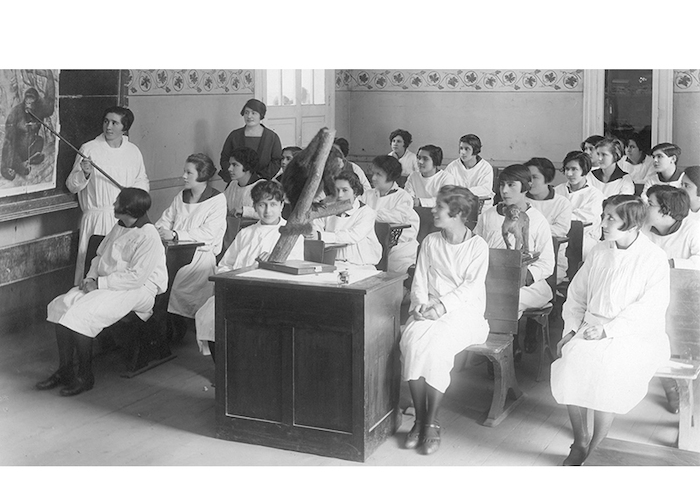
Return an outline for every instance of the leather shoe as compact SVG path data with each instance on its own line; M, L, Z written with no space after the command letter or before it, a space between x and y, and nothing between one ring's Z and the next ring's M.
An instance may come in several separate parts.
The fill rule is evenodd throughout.
M65 370L61 370L59 369L48 378L35 384L35 388L38 390L49 390L54 388L60 385L68 385L72 382L72 377L68 376Z
M565 459L562 464L564 466L581 466L584 462L587 457L588 453L588 446L585 447L572 444L570 448L571 450L569 454Z
M417 421L416 420L413 426L406 436L404 447L407 449L413 449L417 448L421 441L421 436L422 424Z
M61 390L60 393L61 396L74 396L86 391L92 389L94 385L94 377L86 378L76 377L73 383L69 386Z
M436 424L427 424L425 427L425 434L423 446L423 452L426 456L437 452L440 446L441 441L440 430L440 426Z

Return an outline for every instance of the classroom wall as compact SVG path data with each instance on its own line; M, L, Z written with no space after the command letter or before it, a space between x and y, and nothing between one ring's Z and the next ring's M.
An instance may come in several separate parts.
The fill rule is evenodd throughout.
M534 156L545 156L558 164L567 152L578 147L582 134L583 86L582 70L338 70L336 81L336 110L338 135L347 137L350 142L351 154L366 162L376 155L389 153L389 133L396 128L403 128L411 132L415 143L409 148L414 152L422 145L432 143L443 148L446 164L458 156L458 138L467 133L474 133L482 139L483 147L481 155L496 167L524 161Z
M130 108L135 113L135 122L130 132L130 140L137 144L142 152L150 181L153 204L148 216L155 222L182 188L183 182L181 178L186 157L194 152L201 152L210 156L217 166L224 140L232 130L243 126L243 121L239 113L246 101L254 96L254 70L129 70L131 79L128 99ZM218 177L213 186L222 191L226 187Z
M673 142L681 147L682 153L679 163L681 166L700 165L700 70L674 70L673 119Z

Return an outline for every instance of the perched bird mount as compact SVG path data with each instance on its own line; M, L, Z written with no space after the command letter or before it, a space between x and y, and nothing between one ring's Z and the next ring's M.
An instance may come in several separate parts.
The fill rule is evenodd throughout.
M337 161L342 154L333 147L334 132L324 127L316 135L305 149L296 154L284 171L282 182L286 195L292 207L292 212L285 226L280 227L280 236L268 260L272 262L282 262L286 261L299 235L311 233L311 219L340 214L352 208L350 201L326 203L313 203L323 190L328 195L335 193L334 178L342 169L342 162Z

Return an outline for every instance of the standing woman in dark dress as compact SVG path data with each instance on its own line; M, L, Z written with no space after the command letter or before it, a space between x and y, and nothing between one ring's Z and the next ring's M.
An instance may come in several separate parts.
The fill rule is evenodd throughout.
M219 175L228 184L231 180L228 169L231 152L236 148L247 147L257 152L259 158L258 175L268 180L272 179L280 169L282 154L281 142L279 136L273 131L265 127L261 122L264 118L266 113L266 104L256 99L251 99L246 102L240 113L245 122L245 126L232 131L225 140L222 150L220 160L221 169Z

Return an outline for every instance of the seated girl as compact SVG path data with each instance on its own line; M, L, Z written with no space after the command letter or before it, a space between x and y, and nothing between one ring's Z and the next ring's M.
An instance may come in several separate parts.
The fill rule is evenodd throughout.
M402 166L402 177L404 181L410 173L418 170L417 160L416 155L411 151L407 149L412 142L412 135L408 131L401 129L396 129L390 133L390 140L391 152L388 154L399 160Z
M626 173L619 167L618 163L622 158L624 150L622 143L619 139L611 138L606 138L596 144L596 152L598 159L599 168L590 171L587 176L587 180L590 185L600 190L606 198L616 194L634 194L635 191L634 184L630 175Z
M667 185L652 185L647 192L648 198L648 216L647 220L648 228L645 232L649 239L665 251L669 260L670 267L700 270L700 221L695 220L688 217L690 203L688 195L684 190Z
M592 135L583 140L580 146L580 150L588 155L591 161L591 170L599 168L597 155L596 150L596 144L606 138L599 135Z
M584 222L584 236L582 248L582 258L585 259L590 249L600 241L600 225L604 196L601 191L589 185L587 181L587 175L591 169L591 162L590 157L587 153L580 151L571 151L565 157L562 163L567 182L556 186L554 191L570 200L572 207L572 220Z
M627 139L625 149L625 155L620 163L620 168L625 172L630 174L635 184L644 184L646 178L653 170L653 165L654 161L652 156L648 153L648 146L640 133L634 133L631 137Z
M280 164L280 168L272 179L281 182L282 177L287 166L291 161L295 153L296 153L302 150L302 148L295 146L289 146L282 149L282 156Z
M118 221L99 246L86 277L80 285L53 299L47 306L47 321L55 323L59 358L59 369L48 378L36 384L38 390L52 389L60 385L66 386L59 392L63 396L73 396L91 389L94 384L92 365L93 339L105 328L115 323L133 311L145 322L152 314L156 295L162 293L167 289L168 281L164 248L157 230L150 222L146 214L151 205L151 198L147 192L138 188L123 188L119 194L114 205L114 214ZM74 350L77 354L78 367L76 375L74 369Z
M233 149L230 156L228 172L231 180L224 192L227 202L228 214L237 217L243 217L258 218L257 214L253 207L253 203L250 192L255 184L263 180L256 172L258 165L258 155L254 150L246 147Z
M700 220L700 166L691 166L684 169L684 172L681 181L681 189L685 190L689 196L690 202L689 217L692 219Z
M529 203L543 214L549 223L552 235L558 238L563 238L567 236L571 226L572 212L572 207L570 202L567 198L556 193L554 189L550 184L553 180L556 172L555 167L549 159L536 157L529 160L524 164L530 171L532 179L531 187L526 194ZM568 264L565 254L567 244L563 243L559 247L557 259L557 284L562 282L566 275Z
M440 169L443 158L443 153L440 147L432 145L427 145L420 148L417 154L419 171L410 174L405 185L405 190L413 197L415 206L430 207L434 207L436 202L436 197L440 188L445 185L455 185L456 182L452 175L445 171Z
M374 158L372 166L372 183L375 187L364 194L364 198L368 206L376 211L376 222L382 222L398 224L410 224L411 227L403 229L396 245L389 250L387 270L391 272L405 273L409 267L415 263L418 244L416 239L420 222L419 217L413 208L413 200L410 194L395 183L401 175L401 165L397 159L391 156L379 156Z
M358 176L352 172L342 171L335 179L336 197L337 201L344 201L349 200L352 204L352 208L342 214L312 220L314 232L306 238L323 240L327 244L346 244L338 248L336 262L344 262L356 266L369 266L373 267L381 260L382 248L375 231L376 212L358 199L364 192Z
M487 198L482 208L482 211L493 205L493 168L490 163L485 160L479 155L482 148L482 144L480 138L473 134L466 134L459 139L459 158L450 163L444 170L452 175L455 180L455 184L467 188L479 198Z
M680 147L670 143L661 143L652 148L653 166L653 170L645 179L642 194L642 200L647 201L646 191L653 185L669 185L675 187L681 187L681 182L682 170L678 167L677 163L681 153Z
M503 202L482 212L474 232L484 238L490 248L507 248L502 233L502 226L504 221L503 208L509 205L515 205L529 216L529 252L539 254L538 258L528 266L526 285L520 288L519 305L519 311L520 315L526 309L544 307L552 298L552 291L546 280L554 270L554 255L552 237L550 227L544 215L529 203L526 194L530 188L532 180L529 168L518 163L505 168L499 175L499 189ZM512 234L507 234L512 248L514 248L514 238Z
M439 190L436 206L432 209L436 226L441 231L427 235L423 241L417 264L411 292L411 314L402 333L400 344L403 379L408 381L416 416L415 424L406 436L405 447L409 449L420 447L425 455L437 452L441 442L438 412L442 398L450 383L450 372L454 364L455 355L471 345L483 343L488 336L489 326L484 317L486 300L485 280L488 269L489 248L484 240L470 231L467 224L474 212L478 211L479 199L466 188L454 186L444 186Z
M592 249L587 259L570 284L562 314L565 334L556 349L561 357L551 365L551 381L552 393L557 403L566 405L573 430L574 441L563 465L581 465L606 436L616 414L626 414L646 396L649 383L656 371L670 356L669 340L665 332L665 317L670 295L669 268L665 253L640 232L646 217L646 206L639 197L631 195L615 195L605 201L602 229L605 240ZM588 411L593 410L593 433L589 432Z
M367 176L362 168L355 163L350 161L347 159L349 152L349 143L345 138L339 137L334 140L334 144L339 149L342 154L342 163L341 170L346 170L354 172L357 175L361 182L365 193L372 188Z
M254 207L260 220L255 224L241 229L223 256L215 270L215 274L221 273L257 265L257 260L266 260L280 237L279 228L287 223L281 216L284 197L283 189L278 182L271 180L256 183L251 191ZM215 339L215 302L213 294L195 314L196 334L200 350L205 355L211 354L213 359L215 355L214 345ZM303 237L300 236L289 256L289 260L303 260L304 256Z
M217 171L213 161L206 155L199 153L188 156L184 170L185 189L177 195L155 225L163 241L193 240L204 243L195 253L190 264L180 268L171 285L167 312L180 317L193 319L196 312L213 293L213 284L208 279L216 267L216 255L221 251L222 239L226 230L226 199L223 194L209 186L208 182ZM181 320L177 320L184 333L186 327Z

